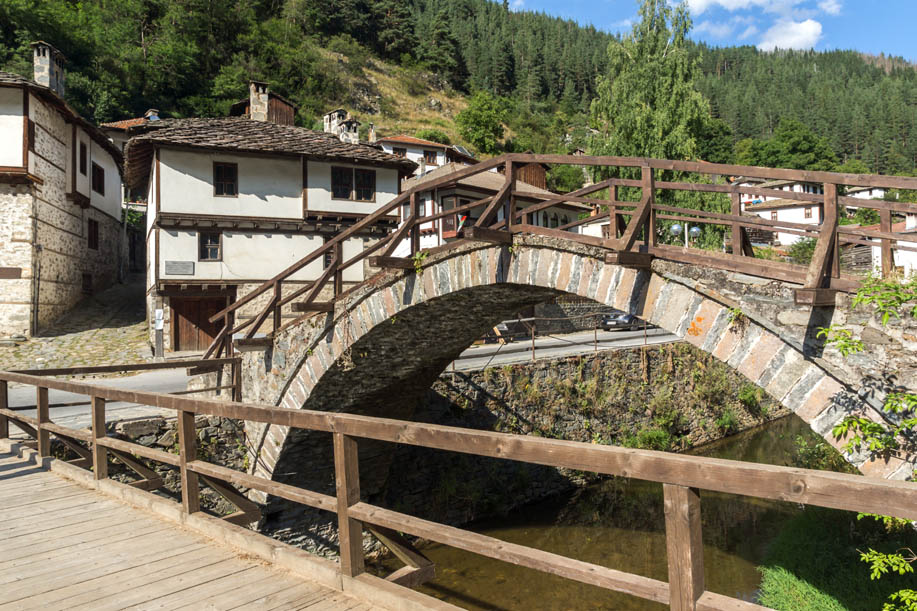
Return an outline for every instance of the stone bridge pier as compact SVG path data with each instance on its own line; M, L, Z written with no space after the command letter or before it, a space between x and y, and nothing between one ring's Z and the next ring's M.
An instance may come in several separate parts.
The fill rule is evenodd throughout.
M409 420L417 403L448 364L487 329L521 309L564 293L589 298L631 313L673 333L733 367L801 417L836 447L843 444L832 437L830 429L848 413L860 412L875 420L881 418L882 396L892 383L917 386L917 324L900 322L882 328L867 311L850 310L848 296L839 296L835 308L815 308L794 305L792 284L655 259L648 269L634 269L604 262L607 251L554 238L515 235L513 247L463 241L430 252L419 275L412 270L390 270L379 273L338 302L333 313L318 314L280 333L269 348L243 353L245 400L291 408L339 411ZM255 456L251 468L256 474L319 491L334 491L330 435L251 425L246 431ZM387 477L397 476L399 465L390 465L391 448L361 440L360 447L362 493L370 501ZM903 479L912 475L916 463L913 455L873 460L864 455L847 455L847 459L870 476ZM842 324L867 344L867 352L846 359L816 337L818 328ZM310 536L320 549L333 528L328 514ZM261 497L269 521L286 507L277 500Z

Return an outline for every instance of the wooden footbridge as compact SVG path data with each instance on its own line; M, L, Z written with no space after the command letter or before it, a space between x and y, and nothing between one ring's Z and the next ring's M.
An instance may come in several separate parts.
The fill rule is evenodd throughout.
M398 533L419 537L513 564L669 605L675 610L758 609L762 607L706 590L701 525L701 489L917 520L917 502L913 483L408 422L371 417L131 391L22 373L0 372L0 554L0 610L70 608L211 609L456 609L452 606L409 589L435 577L435 567ZM361 497L358 446L366 439L648 480L663 486L668 560L667 582L503 541L372 504ZM215 416L325 433L333 445L335 489L333 496L280 483L208 462L199 456L195 416ZM237 488L259 491L337 515L340 560L318 558L239 526L256 521L258 509ZM106 431L106 402L127 401L176 411L178 440L175 453L153 449L110 436ZM93 417L91 430L70 429L52 422L48 389L85 395ZM364 531L372 533L406 565L385 579L368 575L364 562ZM236 505L240 511L221 519L201 511L200 487L207 486ZM7 397L10 383L34 387L36 418L9 408ZM158 464L178 471L181 503L156 494L164 482L151 467ZM139 479L128 486L109 479L109 463L115 459L137 473ZM63 442L75 458L69 462L50 457L53 438ZM12 425L32 439L24 450L8 441ZM548 606L563 607L563 601L546 601ZM32 462L22 462L20 449Z

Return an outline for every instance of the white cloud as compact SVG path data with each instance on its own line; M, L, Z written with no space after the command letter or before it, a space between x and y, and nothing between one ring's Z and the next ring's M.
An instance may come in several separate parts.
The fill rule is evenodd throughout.
M735 26L731 23L721 22L703 21L694 27L694 32L699 33L704 33L708 34L714 38L725 38L732 34Z
M842 4L840 0L821 0L818 4L819 8L826 13L830 15L840 15L842 8Z
M524 5L524 0L513 0L510 5L510 9L515 12L521 11L523 9Z
M630 30L636 21L636 16L633 17L622 19L611 24L611 30L614 31Z
M717 6L731 12L755 8L770 13L788 15L798 11L797 6L803 3L807 0L687 0L691 13L696 16L702 14L708 9ZM840 0L820 0L824 3L838 3Z
M812 19L807 19L804 21L798 22L790 20L780 20L767 30L758 45L759 49L763 51L771 51L776 48L783 49L809 49L814 47L822 35L822 24Z
M738 40L745 40L755 35L759 32L758 28L754 25L750 25L752 26L747 27L743 32L738 35Z

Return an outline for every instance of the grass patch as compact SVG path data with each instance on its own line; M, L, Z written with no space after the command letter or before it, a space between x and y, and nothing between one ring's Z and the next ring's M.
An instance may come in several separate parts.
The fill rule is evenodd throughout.
M858 522L854 513L837 511L810 507L788 523L773 543L761 567L762 581L758 603L780 611L845 611L880 610L890 594L900 589L913 586L914 575L886 575L880 580L870 580L868 565L860 561L860 550L866 551L870 548L889 552L899 548L917 546L917 533L911 532L895 534L885 532L881 525L865 520Z

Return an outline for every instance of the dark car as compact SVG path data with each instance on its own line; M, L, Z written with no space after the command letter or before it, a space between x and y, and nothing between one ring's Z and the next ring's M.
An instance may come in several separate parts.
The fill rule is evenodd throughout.
M532 329L521 320L512 319L500 322L495 327L496 331L492 328L485 334L484 341L488 343L499 341L501 339L505 342L511 342L520 337L529 337ZM497 330L499 333L499 338L497 335Z
M615 312L600 315L596 323L596 327L605 330L630 329L634 329L642 327L643 323L641 320L630 314L622 312Z

